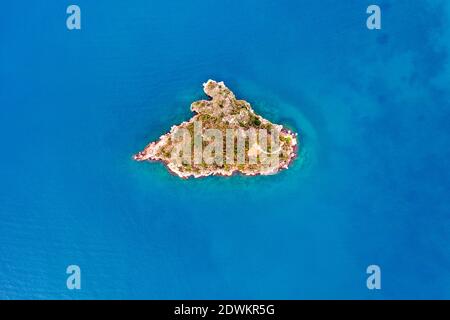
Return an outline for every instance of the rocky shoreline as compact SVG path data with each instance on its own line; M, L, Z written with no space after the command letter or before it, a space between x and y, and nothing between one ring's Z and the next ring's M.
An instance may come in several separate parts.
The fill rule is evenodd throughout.
M144 149L133 156L135 161L161 161L171 173L181 178L186 179L191 177L198 178L210 176L232 176L238 174L247 176L264 175L271 175L288 168L297 155L298 149L297 134L278 125L274 124L255 113L248 102L236 99L231 91L221 82L217 82L210 80L203 84L205 93L213 99L193 102L190 109L197 113L188 121L172 126L170 132L161 136L158 140L150 143ZM230 129L237 130L242 129L252 130L269 128L279 134L279 148L275 154L280 159L275 165L249 164L242 165L232 164L207 164L196 165L191 163L183 164L176 162L167 150L172 152L177 145L174 138L180 129L188 130L193 127L194 122L212 120L205 125L205 130L219 127L223 132ZM256 143L250 147L256 155L269 154L271 152L264 152L259 144ZM250 156L250 150L246 150L246 156Z

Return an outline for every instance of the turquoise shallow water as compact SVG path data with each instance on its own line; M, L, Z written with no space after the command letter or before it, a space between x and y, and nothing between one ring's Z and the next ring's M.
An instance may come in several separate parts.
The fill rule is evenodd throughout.
M266 298L450 298L450 228L448 194L450 183L447 161L449 154L449 6L446 1L379 1L383 11L383 30L370 32L365 26L366 1L229 1L212 4L205 1L135 1L131 3L102 1L76 1L82 11L82 31L68 31L65 26L65 5L57 1L4 4L0 28L0 128L2 147L0 165L0 298L137 298L141 299ZM269 177L217 177L184 181L170 175L161 164L132 162L131 156L176 124L190 117L189 102L203 97L201 84L208 79L223 80L238 96L251 102L255 110L270 120L291 127L301 135L302 153L290 169ZM366 287L366 266L377 263L382 269L382 291L369 291ZM67 291L65 269L70 264L78 264L82 271L82 290Z

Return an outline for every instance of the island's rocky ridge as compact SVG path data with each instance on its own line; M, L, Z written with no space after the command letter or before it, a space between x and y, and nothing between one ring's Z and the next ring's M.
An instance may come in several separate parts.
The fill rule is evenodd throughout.
M223 82L208 80L203 86L205 93L213 99L196 101L191 104L191 110L196 113L191 119L171 128L170 132L162 136L156 141L149 144L132 158L138 161L143 161L147 160L164 162L170 171L182 178L193 177L197 178L212 175L230 176L234 173L240 173L244 175L264 175L273 174L283 169L287 169L297 152L297 135L280 125L274 124L255 113L248 101L237 99L231 90L227 88Z

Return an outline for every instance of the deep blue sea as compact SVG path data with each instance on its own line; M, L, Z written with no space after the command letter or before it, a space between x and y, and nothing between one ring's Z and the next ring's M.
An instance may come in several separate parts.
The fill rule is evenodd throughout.
M217 1L98 1L74 0L81 9L81 30L66 29L66 9L70 2L33 0L2 2L0 25L0 299L230 299L349 299L450 298L450 62L450 1L414 0L276 1L262 0ZM175 125L191 117L189 103L203 97L202 83L209 79L224 81L238 97L248 100L257 112L272 121L290 127L300 134L301 153L290 169L273 176L192 179L185 181L170 174L162 164L133 162L131 156ZM382 30L366 29L366 7L375 2L382 9ZM66 289L66 267L75 264L81 268L81 290ZM374 263L381 268L381 290L368 290L366 268Z

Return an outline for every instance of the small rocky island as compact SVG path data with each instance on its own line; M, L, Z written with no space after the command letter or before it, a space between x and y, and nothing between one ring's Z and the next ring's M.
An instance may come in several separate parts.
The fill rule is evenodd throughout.
M201 177L212 175L229 176L238 173L245 175L265 175L274 174L283 169L287 169L297 152L297 135L280 125L274 124L255 113L248 101L237 99L231 90L227 88L223 82L209 80L203 84L205 94L213 99L196 101L191 104L191 111L196 113L191 119L171 128L170 132L162 136L158 140L147 145L143 150L132 157L138 161L162 161L171 172L182 178Z

